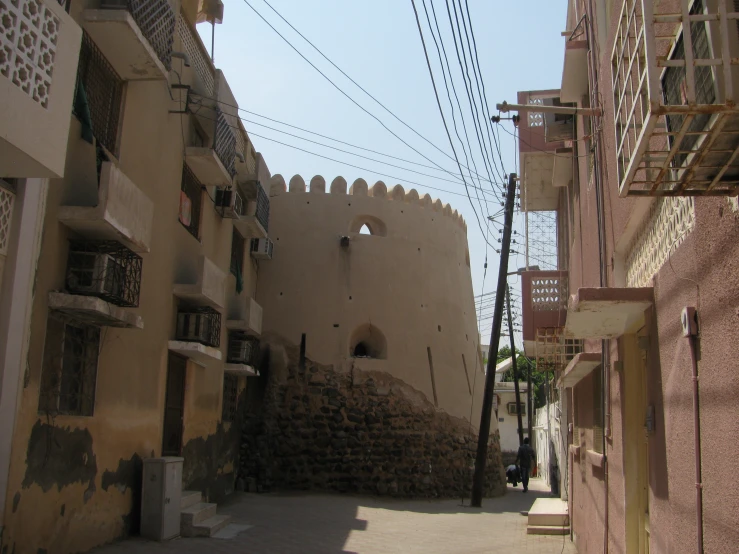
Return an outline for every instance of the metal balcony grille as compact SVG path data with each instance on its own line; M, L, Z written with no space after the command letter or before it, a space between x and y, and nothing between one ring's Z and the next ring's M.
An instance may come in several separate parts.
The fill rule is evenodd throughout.
M256 357L259 350L259 340L249 335L242 331L233 331L229 333L229 339L227 355L227 362L256 366Z
M562 371L573 358L577 354L583 351L583 340L566 338L563 327L541 327L536 329L536 366L538 371Z
M69 251L66 278L66 288L70 293L98 297L118 306L127 307L137 307L139 302L142 267L142 257L115 241L85 241L71 240Z
M734 85L739 75L739 54L732 45L736 36L738 13L727 13L726 1L707 3L702 0L680 0L676 13L668 11L671 3L655 3L651 0L624 0L612 52L612 69L617 162L620 194L638 196L739 195L739 110L735 105Z
M266 232L268 232L270 204L269 202L269 198L261 185L257 186L256 213L256 217Z
M180 210L179 219L182 224L195 238L199 238L199 230L201 211L203 186L194 174L188 167L187 164L183 164L183 170L181 186Z
M232 422L236 421L238 401L238 377L234 375L224 374L223 389L223 401L222 420L225 422Z
M73 114L83 122L89 117L93 135L110 152L115 153L118 139L118 130L123 90L123 81L87 33L83 31L75 91L75 101L73 105Z
M233 132L224 114L220 109L216 108L216 121L214 145L213 147L221 162L231 176L235 175L235 158L236 140Z
M209 307L188 307L179 310L177 317L176 340L192 342L196 342L216 348L220 347L221 323L221 313L214 309Z
M167 70L171 70L171 57L176 21L174 11L167 0L103 0L101 7L107 9L125 9L130 13L140 30Z
M195 29L181 12L178 18L177 25L178 34L182 45L181 47L187 54L190 60L192 66L202 84L202 90L197 91L209 97L213 97L215 93L215 69L212 62Z
M56 314L50 314L47 324L41 385L39 399L39 412L56 415L57 414L88 416L93 416L98 356L100 345L100 327L79 323Z
M245 238L234 228L232 231L232 242L230 264L230 272L238 278L243 276L243 267L245 247Z

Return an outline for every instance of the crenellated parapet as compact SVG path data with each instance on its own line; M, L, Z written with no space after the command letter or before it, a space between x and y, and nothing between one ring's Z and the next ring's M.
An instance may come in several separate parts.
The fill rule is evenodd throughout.
M467 228L464 218L448 204L443 204L440 199L433 199L429 194L419 195L418 191L412 189L406 192L403 186L397 183L390 191L384 182L378 180L371 188L363 178L356 179L349 188L347 182L342 176L334 178L327 193L326 188L326 180L318 174L312 178L308 186L303 178L299 175L293 176L287 185L282 175L276 174L270 179L269 186L270 196L277 196L288 193L326 194L362 196L415 205L421 208L439 212L457 222L466 232Z

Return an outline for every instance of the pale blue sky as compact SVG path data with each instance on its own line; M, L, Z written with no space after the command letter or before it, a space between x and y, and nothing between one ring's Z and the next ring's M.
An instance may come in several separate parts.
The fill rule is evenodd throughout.
M281 14L359 84L430 141L451 155L451 150L435 100L410 0L268 0ZM224 22L215 29L215 65L223 71L241 108L357 145L431 166L335 89L254 13L244 0L226 0ZM515 102L518 90L560 88L566 8L565 0L468 0L490 114L496 114L495 104L504 100ZM398 183L449 203L467 220L473 282L476 296L482 292L486 246L467 197L426 188L431 187L464 194L464 185L427 177L332 150L245 122L257 150L262 153L272 173L281 173L287 180L298 172L307 182L317 173L329 181L341 174L349 183L362 176L370 185L380 179L390 188ZM248 1L308 58L354 98L410 144L447 170L458 174L457 165L400 124L335 69L293 31L261 0ZM451 36L445 0L435 0L435 7L462 107L467 110L468 103ZM423 30L450 131L455 139L437 54L427 27ZM502 157L507 172L515 171L514 138L500 129ZM364 171L308 154L254 136L255 133L372 170ZM499 255L488 248L488 270L484 292L494 292ZM451 180L445 172L378 157L378 159ZM484 168L470 118L466 112L472 146L480 173ZM483 311L482 332L489 341L491 308ZM509 272L525 265L522 255L511 255ZM210 24L197 26L205 44L210 47ZM346 149L353 149L283 127L287 131ZM415 0L423 26L426 22L421 0ZM242 117L273 126L270 122L242 112ZM491 226L491 243L497 245L498 232ZM502 207L492 202L490 212L498 212ZM513 130L511 122L501 123L508 132ZM377 158L375 154L356 152ZM426 186L412 185L411 180Z

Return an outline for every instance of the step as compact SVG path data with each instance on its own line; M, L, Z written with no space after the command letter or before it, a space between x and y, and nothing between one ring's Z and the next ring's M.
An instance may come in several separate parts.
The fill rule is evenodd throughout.
M200 502L181 511L181 524L182 528L191 527L199 524L215 516L217 508L217 504Z
M528 526L551 526L560 527L569 525L568 507L566 502L557 498L539 498L534 503L528 512Z
M202 496L201 492L197 491L186 491L182 491L180 506L181 510L188 508L193 505L202 501Z
M570 528L567 524L567 526L532 525L528 525L527 528L527 534L546 535L568 535L570 532Z
M186 536L199 537L210 537L219 531L227 525L231 519L231 516L227 515L216 515L192 527L192 535L188 535Z

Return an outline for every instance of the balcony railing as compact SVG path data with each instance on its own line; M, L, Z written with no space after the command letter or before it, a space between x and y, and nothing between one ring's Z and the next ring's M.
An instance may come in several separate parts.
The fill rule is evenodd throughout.
M735 41L738 13L727 13L727 1L684 0L674 3L656 3L651 0L623 0L620 18L612 51L612 70L617 164L620 196L657 196L733 195L739 191L739 116L734 88L739 84L739 54ZM676 11L669 9L676 4L680 6Z
M227 120L225 115L220 109L216 108L215 138L213 147L221 162L231 176L235 175L235 158L236 140L232 129Z
M159 59L167 70L171 70L171 58L176 20L174 12L168 0L102 0L101 9L125 9L130 13L141 32L157 55Z
M178 18L177 25L178 33L183 49L190 59L190 63L199 82L193 84L195 91L207 97L215 97L215 68L205 48L194 27L187 19L185 15L181 12Z
M70 242L66 279L66 289L73 294L98 297L117 306L126 307L138 307L139 301L142 267L142 258L135 253L116 241L80 241L74 240Z
M256 211L255 214L257 219L267 233L268 231L270 205L269 198L263 188L260 185L257 189Z
M527 271L522 274L522 319L524 347L529 355L535 355L534 346L537 340L538 328L559 328L564 327L567 313L568 289L568 271Z

